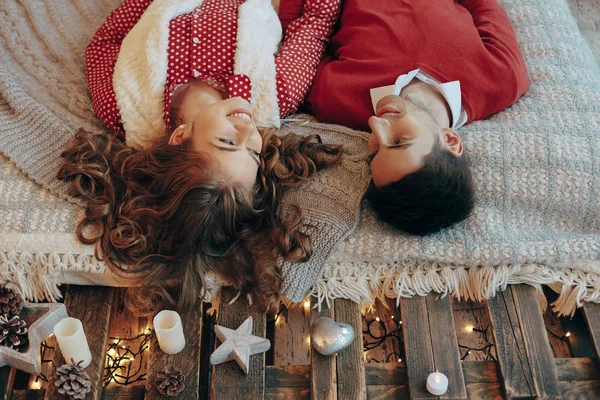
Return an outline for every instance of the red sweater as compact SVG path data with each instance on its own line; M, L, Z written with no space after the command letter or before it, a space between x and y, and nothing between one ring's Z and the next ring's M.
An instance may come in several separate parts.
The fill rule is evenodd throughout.
M306 102L307 108L320 121L338 124L369 131L367 122L373 111L369 92L371 88L393 84L398 76L419 68L442 83L458 80L461 84L462 102L468 117L468 122L483 119L512 105L526 92L530 85L525 65L513 29L505 12L496 0L431 0L425 1L402 0L344 0L339 31L333 36L328 56L320 63L313 85Z

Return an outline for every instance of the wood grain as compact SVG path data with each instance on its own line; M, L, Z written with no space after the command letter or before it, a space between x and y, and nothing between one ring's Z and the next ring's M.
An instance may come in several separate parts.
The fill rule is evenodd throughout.
M600 398L600 382L596 381L569 381L567 382L560 382L559 386L561 393L561 399L566 400L579 400L583 399L587 400L598 399Z
M436 397L427 392L425 387L427 377L431 372L435 371L435 366L429 324L429 318L427 310L427 301L425 297L415 296L414 297L401 299L401 312L402 316L408 381L410 393L410 397L414 399L435 399Z
M502 392L501 384L497 383L488 384L486 383L470 383L466 385L467 393L469 399L486 400L500 400L504 399Z
M585 303L583 306L583 311L593 344L594 350L598 359L600 359L600 304L594 303Z
M241 400L249 400L262 399L265 395L265 353L250 356L249 374L244 374L235 361L213 366L211 390L211 399L216 400L230 399ZM233 304L228 304L235 296L235 291L225 287L222 291L217 324L233 329L239 327L249 316L253 316L253 334L265 338L266 330L266 317L257 304L249 305L247 299L242 295Z
M311 400L309 388L267 388L265 395L265 400Z
M558 379L553 356L540 308L538 306L536 289L528 285L520 284L522 285L512 285L511 287L524 340L528 360L533 376L536 395L543 398L553 398L560 397L560 391L558 383Z
M136 385L122 386L113 385L104 388L102 399L105 400L143 400L146 392L145 386Z
M265 384L267 388L284 387L310 387L310 365L294 365L292 366L267 366L265 369Z
M555 359L556 368L559 381L591 380L595 380L600 381L600 366L597 359L593 358L568 358L564 359Z
M23 389L19 390L13 390L11 400L41 400L45 398L46 394L46 390L43 389L39 390L26 390Z
M450 298L446 296L442 298L437 298L439 295L435 293L431 293L426 296L427 309L429 316L429 326L433 351L434 362L436 370L443 373L447 376L449 381L448 390L444 395L440 396L441 399L466 399L467 395L460 358L457 341Z
M488 300L488 306L491 320L493 327L493 333L498 360L503 380L504 388L507 398L532 397L534 393L532 372L528 362L522 333L520 327L516 310L511 291L499 292L494 298Z
M398 400L407 399L409 395L408 385L401 386L393 385L371 385L367 387L367 399L372 400Z
M310 344L308 339L310 334L310 319L309 315L310 311L309 307L302 304L285 310L281 313L274 326L273 360L273 364L277 366L284 365L305 365L310 364Z
M6 366L0 368L0 400L10 400L14 382L16 371L16 369L11 367Z
M153 337L150 343L149 356L147 367L148 373L146 383L146 399L150 400L163 398L155 386L155 377L157 373L162 372L168 367L174 367L180 369L185 376L185 388L175 399L188 400L198 399L199 395L200 355L200 350L202 326L202 305L199 300L195 305L180 313L185 339L185 347L181 352L171 355L166 354L161 351L156 337Z
M335 400L338 398L337 391L336 361L334 357L321 355L311 347L311 368L310 372L311 376L310 382L311 388L311 399ZM319 318L324 317L334 318L334 308L328 308L325 304L320 311L316 308L312 308L315 300L311 300L311 305L310 318L311 324Z
M92 356L91 364L85 370L88 374L92 383L92 390L85 399L100 399L102 394L102 386L108 336L111 319L111 312L114 300L114 288L94 286L76 286L72 285L67 288L64 302L69 316L81 320L85 334ZM53 372L48 378L45 395L45 399L56 399L59 395L54 384L55 376ZM53 362L56 367L63 365L65 361L57 346L54 356Z
M355 334L354 339L350 346L338 353L337 358L337 367L338 399L355 399L357 400L366 399L366 383L362 336L361 328L362 326L362 319L359 305L349 300L343 299L337 299L334 306L335 310L336 321L348 324L353 327Z
M497 363L493 361L464 361L462 363L463 371L466 383L492 383L501 381Z
M404 364L396 363L370 363L365 365L366 381L366 385L393 385L400 386L408 383L406 368Z

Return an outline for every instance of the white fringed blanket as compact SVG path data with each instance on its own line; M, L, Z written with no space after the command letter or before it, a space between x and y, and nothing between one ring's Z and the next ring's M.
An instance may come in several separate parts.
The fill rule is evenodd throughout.
M501 1L513 23L529 70L532 88L517 105L485 121L473 123L461 130L476 183L478 203L470 220L435 236L424 238L407 237L378 222L367 206L358 214L358 201L367 180L359 149L367 136L338 127L310 124L300 130L319 132L333 142L348 134L350 154L341 170L329 171L293 195L305 206L308 221L320 229L313 234L318 253L309 264L284 265L285 295L294 302L311 293L323 303L340 296L368 304L379 296L409 296L437 292L475 299L488 298L512 283L527 283L538 287L547 284L561 295L553 307L561 313L570 314L583 301L600 301L600 71L575 23L564 0ZM56 149L60 149L79 126L92 130L102 129L93 114L85 85L82 50L109 11L117 5L118 0L91 2L80 0L58 0L43 4L34 0L10 0L0 4L0 150L6 157L0 158L0 283L9 282L30 298L57 298L59 283L123 284L105 271L104 265L94 260L92 248L78 244L72 233L81 208L60 198L65 190L54 178L59 162ZM23 171L49 191L43 189L24 176Z

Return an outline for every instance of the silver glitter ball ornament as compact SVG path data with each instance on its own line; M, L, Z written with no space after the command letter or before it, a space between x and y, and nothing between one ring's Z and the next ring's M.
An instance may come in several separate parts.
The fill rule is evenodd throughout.
M337 322L330 318L326 317L320 317L313 323L311 331L311 343L315 350L321 354L326 355L332 355L349 346L352 342L354 338L354 330L350 325Z

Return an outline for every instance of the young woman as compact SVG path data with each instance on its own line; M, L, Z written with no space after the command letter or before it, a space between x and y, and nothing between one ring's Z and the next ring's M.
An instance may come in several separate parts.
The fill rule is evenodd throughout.
M86 50L87 76L95 112L113 133L95 134L79 131L72 146L64 154L65 160L58 177L70 181L73 194L88 200L85 219L77 226L80 241L96 245L96 257L107 262L115 271L126 273L141 287L129 291L129 306L141 313L149 313L164 305L189 305L196 301L208 273L216 274L228 284L253 294L255 299L272 308L278 306L281 281L277 260L306 261L311 255L310 239L300 231L300 210L294 205L280 205L281 192L302 183L322 168L338 163L342 155L341 146L321 144L318 137L276 136L273 129L256 129L260 127L279 127L280 118L296 110L308 90L340 9L340 0L281 1L274 5L266 0L125 0L122 6L111 13ZM281 22L274 9L279 7Z

